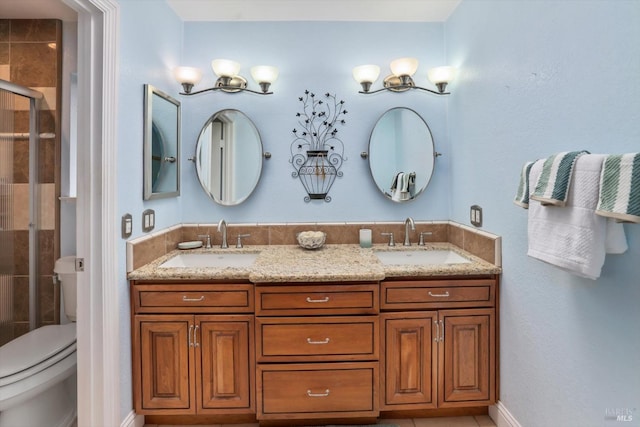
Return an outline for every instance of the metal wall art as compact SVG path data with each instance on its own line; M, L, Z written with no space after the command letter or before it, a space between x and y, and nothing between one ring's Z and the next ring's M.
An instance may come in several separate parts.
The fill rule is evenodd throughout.
M290 146L291 154L290 162L294 169L292 177L299 178L308 195L304 199L306 203L312 200L323 200L330 203L331 198L328 194L336 178L342 177L343 173L340 169L344 160L344 146L342 142L337 136L338 130L336 126L345 124L344 115L348 114L344 107L344 100L338 101L335 95L325 93L324 100L317 99L315 94L305 89L305 93L299 100L303 106L301 112L296 113L300 129L295 127L292 133L296 136Z

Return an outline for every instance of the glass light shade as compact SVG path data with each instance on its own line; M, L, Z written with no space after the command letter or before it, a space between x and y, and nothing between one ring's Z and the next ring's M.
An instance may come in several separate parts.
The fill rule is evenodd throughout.
M390 63L390 68L393 75L398 76L405 76L403 75L411 76L415 73L418 67L418 60L415 58L400 58L395 60Z
M263 65L252 67L250 71L252 77L258 84L263 83L272 83L276 81L279 75L279 71L276 67Z
M444 83L449 83L455 79L456 73L456 68L451 66L441 66L439 67L432 68L427 71L428 78L433 84Z
M216 59L211 62L212 68L215 74L219 77L233 77L238 75L240 70L241 65L237 62L231 60L223 59Z
M380 72L380 67L376 65L362 65L354 68L353 71L353 76L355 80L359 83L367 82L374 83L378 79Z
M173 73L176 80L181 84L185 83L195 85L201 80L202 76L202 72L199 68L182 66L175 68Z

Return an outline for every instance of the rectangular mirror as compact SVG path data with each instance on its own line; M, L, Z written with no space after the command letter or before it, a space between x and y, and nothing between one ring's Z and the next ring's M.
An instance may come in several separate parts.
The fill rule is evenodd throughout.
M143 184L143 200L180 196L180 164L179 160L180 144L180 102L149 84L144 84L144 136L143 171L144 175Z

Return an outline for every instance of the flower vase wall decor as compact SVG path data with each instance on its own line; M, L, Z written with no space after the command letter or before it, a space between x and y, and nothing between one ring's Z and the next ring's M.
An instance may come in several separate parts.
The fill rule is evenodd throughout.
M304 199L306 203L312 200L323 200L330 203L331 198L328 194L337 176L342 177L343 173L340 169L344 160L344 146L342 142L337 136L338 130L336 126L345 124L344 115L348 114L344 107L344 101L338 101L335 95L326 93L324 99L317 99L315 94L305 90L304 97L298 97L303 106L301 112L296 113L299 126L303 129L293 128L295 138L291 144L291 157L290 162L294 168L293 177L299 178L307 193Z

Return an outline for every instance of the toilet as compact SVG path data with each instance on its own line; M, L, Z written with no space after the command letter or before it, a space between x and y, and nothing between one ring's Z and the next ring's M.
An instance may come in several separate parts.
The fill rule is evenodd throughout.
M77 414L76 379L77 358L76 353L76 301L76 285L75 256L61 258L55 262L54 272L62 287L64 312L71 323L56 325L47 325L31 331L0 347L0 427L31 427L35 426L68 427L74 423Z

